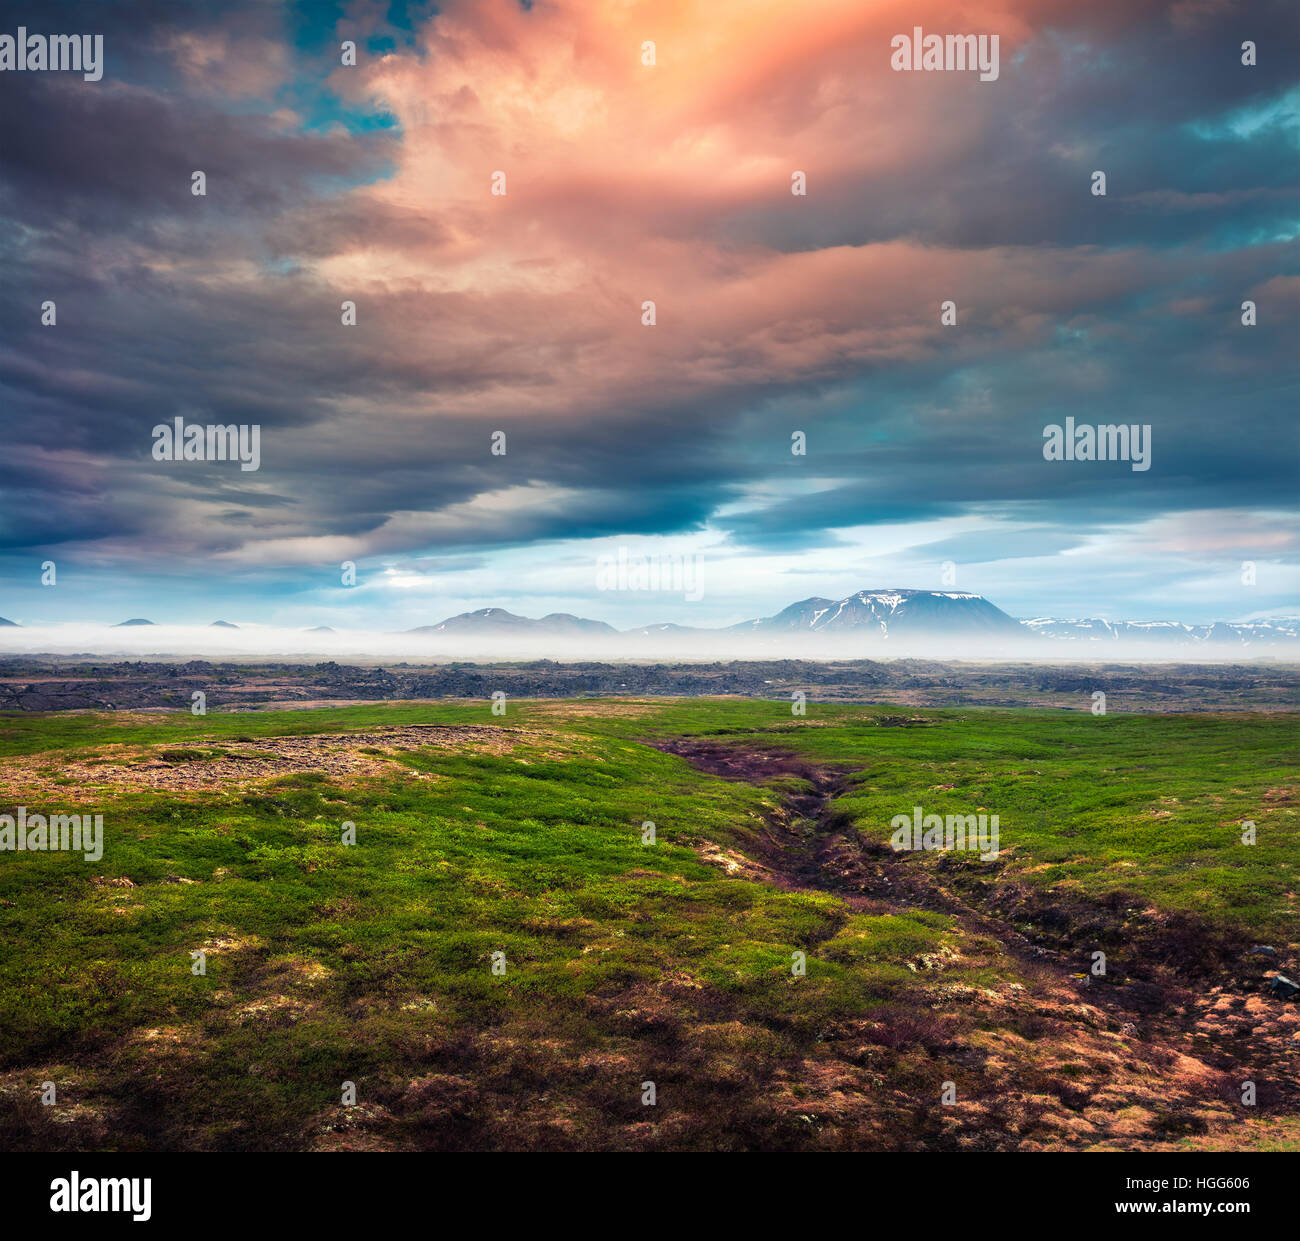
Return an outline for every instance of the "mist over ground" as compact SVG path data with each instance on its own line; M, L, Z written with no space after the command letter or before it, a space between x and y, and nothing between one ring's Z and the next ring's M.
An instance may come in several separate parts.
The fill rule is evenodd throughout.
M989 660L1051 664L1111 662L1188 662L1236 663L1261 659L1300 660L1300 642L1284 639L1260 642L1146 639L1139 641L1051 638L1026 628L1022 635L960 638L873 637L862 633L793 633L756 635L733 631L640 630L611 635L441 634L341 630L321 634L258 624L231 629L200 625L143 625L123 628L71 623L63 625L3 628L0 632L0 656L81 657L114 660L332 661L366 664L477 662L549 660L559 662L702 663L762 660Z

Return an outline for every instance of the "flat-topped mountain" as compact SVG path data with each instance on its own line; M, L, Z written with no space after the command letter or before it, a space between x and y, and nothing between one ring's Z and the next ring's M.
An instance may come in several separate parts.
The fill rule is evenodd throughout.
M769 635L799 633L858 633L867 638L935 637L976 636L983 638L1024 633L1017 621L978 594L904 589L861 591L838 601L815 597L792 604L773 617L756 619L731 627L731 633Z

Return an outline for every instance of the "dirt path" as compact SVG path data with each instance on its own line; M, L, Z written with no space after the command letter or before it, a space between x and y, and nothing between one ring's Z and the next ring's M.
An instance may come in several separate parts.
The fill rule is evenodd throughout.
M1064 1054L1104 1072L1077 1074L1054 1090L1050 1078L1032 1072L1032 1055L1009 1076L1032 1076L1040 1092L1057 1096L1056 1137L1043 1143L1032 1137L1022 1145L1033 1148L1109 1145L1129 1149L1163 1149L1185 1140L1217 1150L1252 1144L1252 1132L1282 1118L1300 1137L1300 1007L1267 995L1261 984L1267 960L1253 963L1237 976L1223 969L1185 980L1165 969L1158 985L1122 975L1110 981L1081 975L1087 956L1082 944L1071 953L1068 933L1041 938L1020 932L992 908L981 908L914 859L863 838L835 803L859 768L818 765L792 753L696 738L677 738L654 744L712 775L756 784L791 776L807 782L808 791L786 795L753 852L761 863L759 877L789 890L813 890L835 894L855 913L891 914L920 909L951 915L964 938L994 940L1029 989L994 1007L997 1019L1014 1031L1028 1006L1039 1018L1059 1024L1055 1035ZM1241 1082L1255 1081L1258 1103L1249 1112L1240 1105Z

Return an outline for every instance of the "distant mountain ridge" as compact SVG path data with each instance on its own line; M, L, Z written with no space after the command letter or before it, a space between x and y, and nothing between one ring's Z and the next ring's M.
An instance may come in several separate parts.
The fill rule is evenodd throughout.
M860 639L873 650L881 643L967 640L975 644L1027 638L1033 643L1127 643L1153 645L1160 642L1198 645L1300 644L1300 618L1192 625L1169 621L1133 622L1096 619L1016 619L977 593L896 588L858 591L839 600L813 596L792 604L777 613L718 629L662 623L619 631L607 623L558 612L534 620L494 606L459 614L441 622L405 631L414 634L440 634L490 638L559 636L687 643L692 637L734 639L739 644L807 635L832 635L841 651L845 640Z
M1078 649L1141 653L1158 647L1184 649L1281 648L1288 657L1292 647L1300 654L1300 616L1262 615L1248 620L1190 624L1174 621L1114 621L1100 617L1016 619L977 593L900 588L860 590L839 600L815 596L795 602L774 614L719 628L692 627L669 622L618 630L605 622L559 612L532 619L495 606L450 616L439 622L405 630L406 635L453 638L459 647L481 639L497 653L514 645L536 657L546 657L563 643L614 658L662 651L667 659L692 649L706 650L711 658L768 658L776 651L806 651L816 658L900 655L920 650L946 657L980 657L993 650L1014 654L1017 648L1032 658ZM153 627L153 621L136 616L112 628ZM242 627L223 620L209 623L210 629L235 633ZM336 630L323 624L302 632L332 636ZM16 623L0 617L0 628L21 628Z
M1035 618L1020 622L1026 629L1057 642L1103 642L1217 644L1287 643L1300 641L1300 618L1280 617L1265 621L1227 622L1221 621L1203 624L1188 624L1171 621L1112 621L1102 618L1063 619Z
M748 621L722 629L696 628L669 623L642 626L620 632L607 623L556 612L534 620L494 606L451 616L438 624L417 627L405 632L417 634L460 634L500 636L523 633L602 637L659 637L696 634L773 635L804 632L848 633L859 630L866 636L885 638L894 633L903 635L1020 634L1019 623L978 594L900 589L858 592L841 600L812 598L795 603L774 616Z
M419 627L406 631L410 633L487 634L498 636L521 633L569 636L596 635L615 635L619 632L606 623L582 618L566 613L553 613L538 619L524 617L500 608L488 607L448 618L439 624Z

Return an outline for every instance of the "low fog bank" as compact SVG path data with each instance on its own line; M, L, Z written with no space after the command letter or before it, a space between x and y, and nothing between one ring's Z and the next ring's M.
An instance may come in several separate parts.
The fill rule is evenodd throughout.
M636 632L612 636L408 634L353 630L321 633L265 626L228 627L151 625L112 628L94 624L0 628L0 656L120 660L339 663L374 665L550 661L562 663L605 662L690 664L741 661L799 660L820 661L915 659L1047 663L1240 663L1258 660L1300 663L1300 642L1058 639L1027 631L1022 637L879 638L867 633L800 633L760 636L722 632Z

